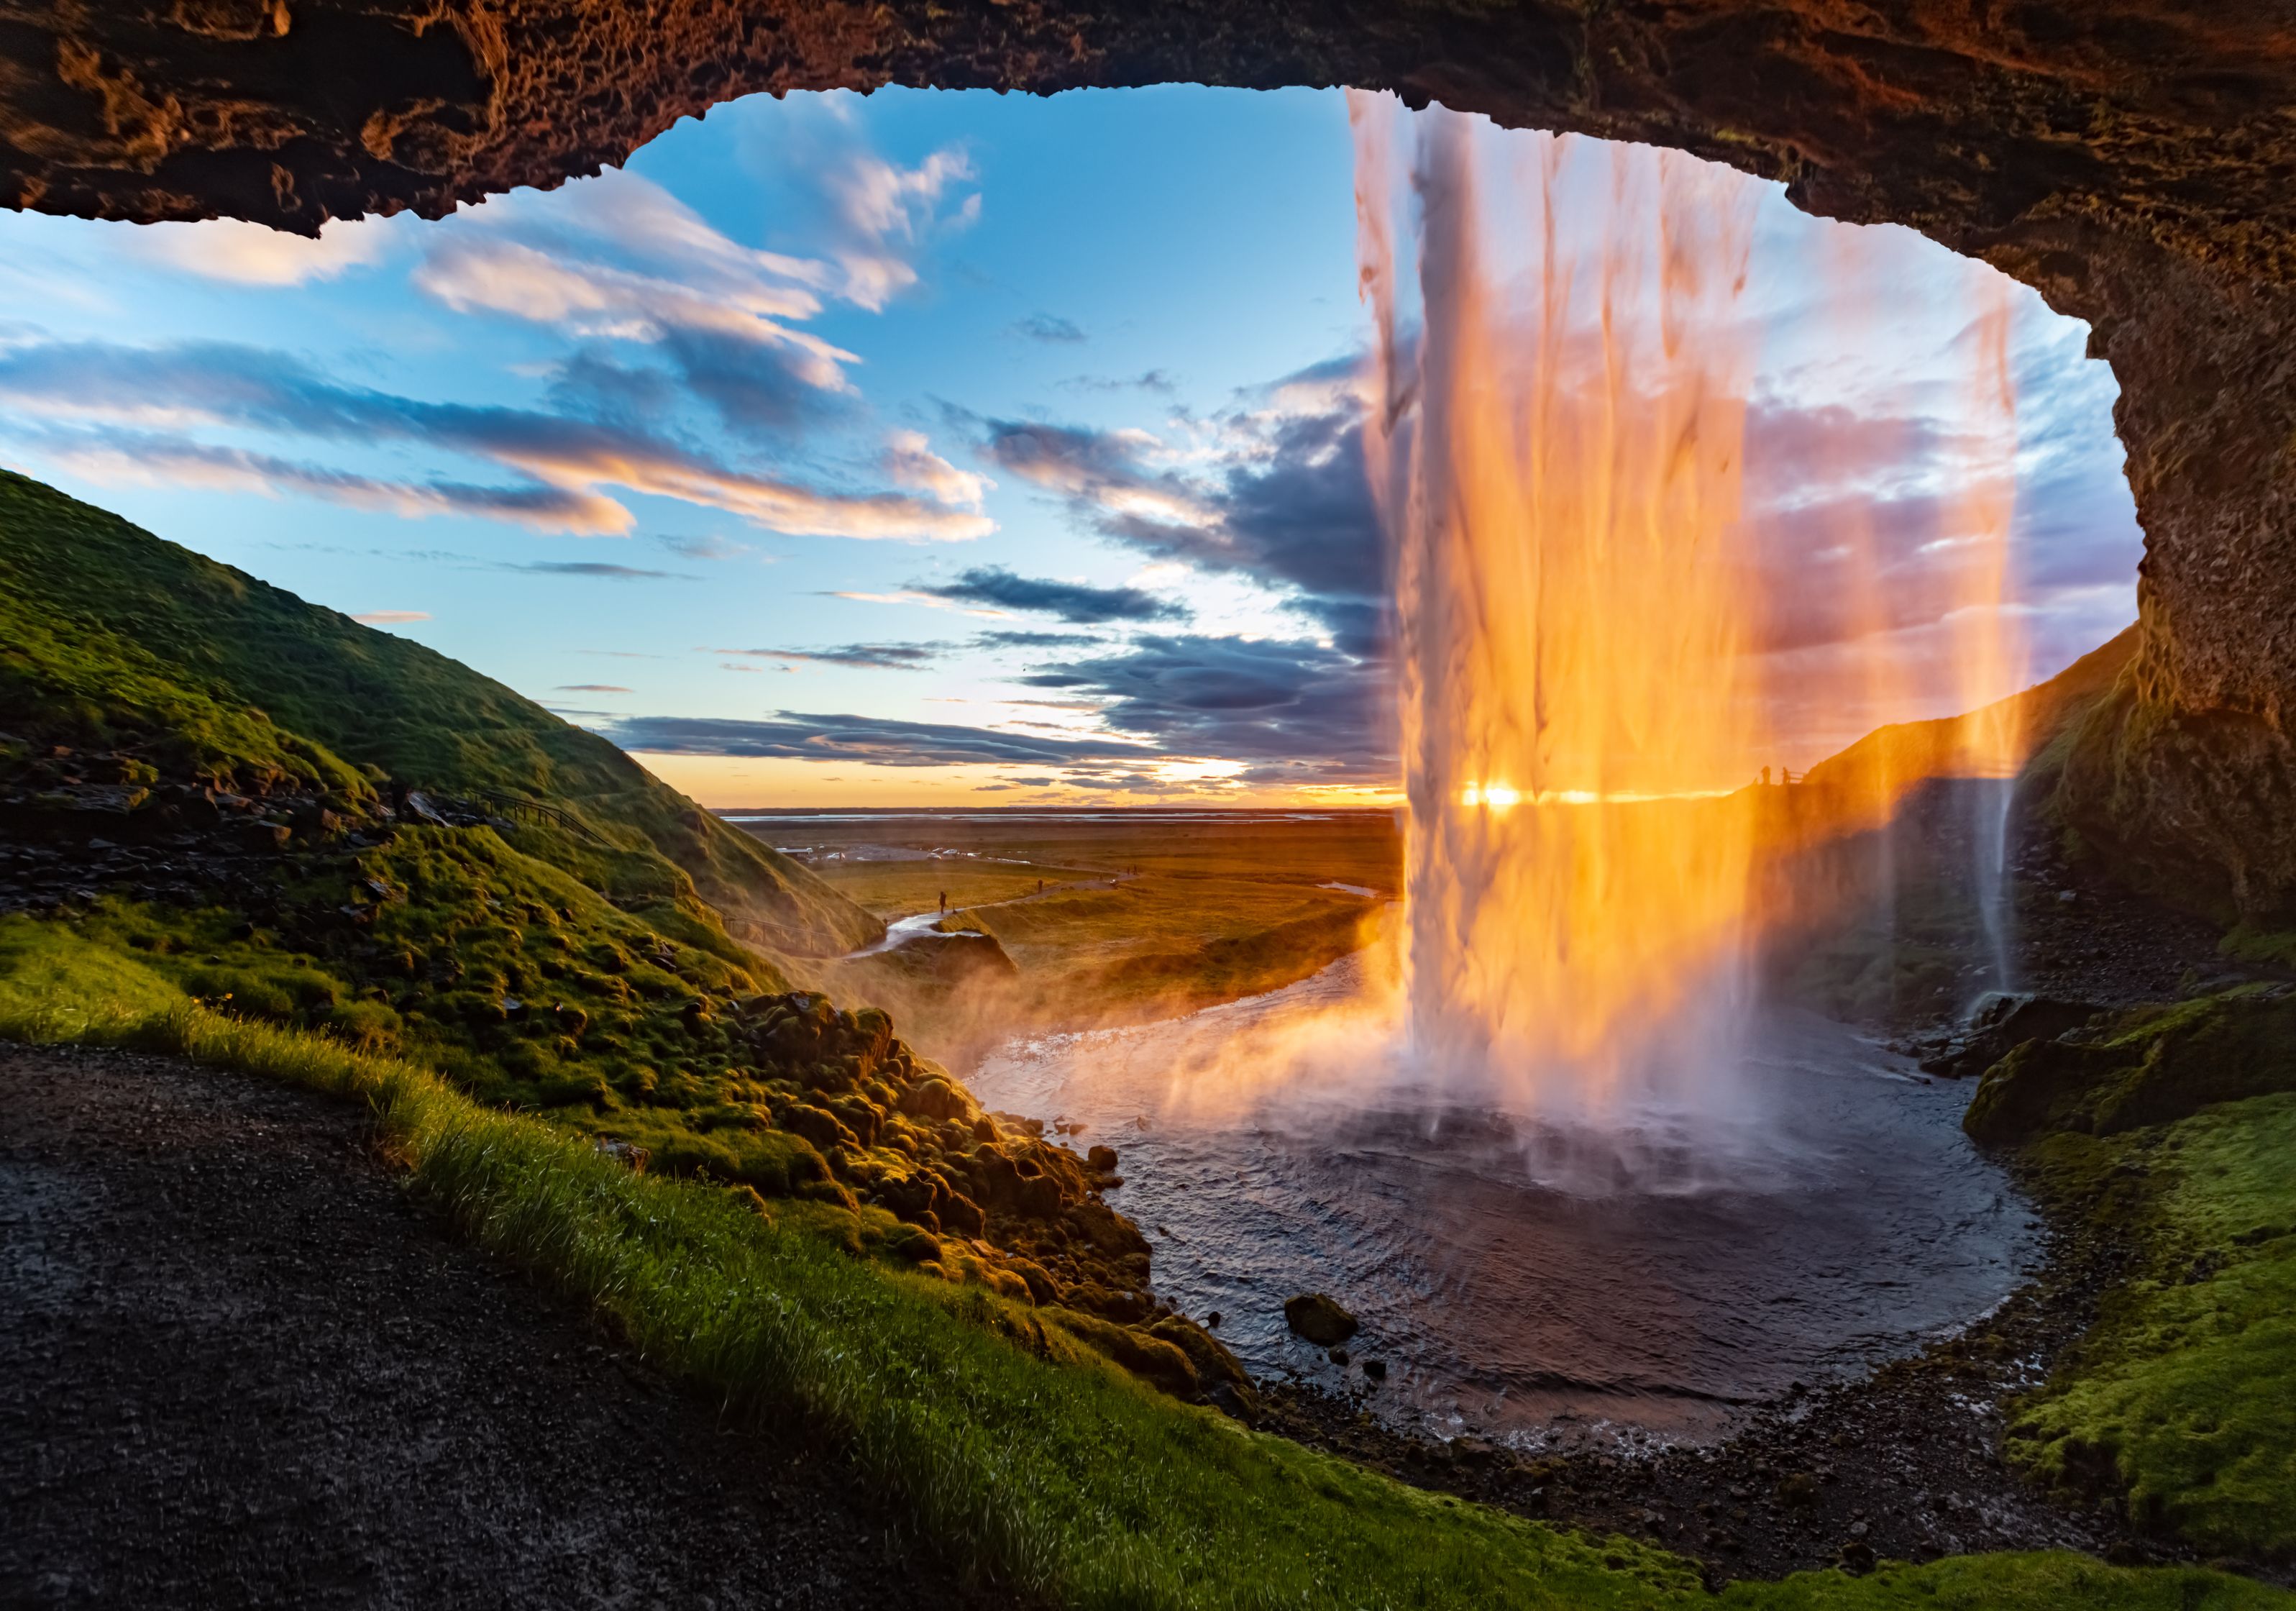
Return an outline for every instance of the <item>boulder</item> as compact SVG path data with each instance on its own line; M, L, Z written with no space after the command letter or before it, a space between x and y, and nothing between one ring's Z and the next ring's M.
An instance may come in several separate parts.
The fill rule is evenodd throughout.
M938 1237L919 1227L905 1223L898 1225L885 1238L883 1245L887 1252L909 1262L920 1264L939 1260L941 1256L941 1245Z
M972 1106L962 1089L936 1076L929 1076L903 1094L899 1103L900 1110L907 1115L947 1122L968 1120Z
M2026 1040L2054 1040L2084 1027L2103 1009L2098 1004L2040 997L2004 996L1996 998L1972 1022L1968 1033L1939 1055L1924 1059L1920 1065L1923 1072L1949 1078L1978 1076Z
M1287 1325L1292 1333L1320 1347L1333 1347L1354 1336L1359 1328L1357 1318L1329 1296L1319 1293L1296 1295L1285 1301L1284 1314Z
M1171 1342L1094 1316L1070 1311L1056 1311L1053 1317L1057 1324L1085 1344L1152 1385L1181 1398L1193 1400L1201 1391L1201 1380L1186 1353Z
M2050 1130L2104 1134L2173 1122L2207 1106L2296 1089L2296 986L2280 985L2244 989L2165 1007L2140 1008L2104 1020L2082 1033L2081 1040L2027 1040L1987 1071L1964 1119L1964 1130L1978 1141L2012 1143Z
M803 1104L790 1106L782 1117L783 1127L825 1152L832 1147L858 1149L858 1139L835 1114L823 1108Z

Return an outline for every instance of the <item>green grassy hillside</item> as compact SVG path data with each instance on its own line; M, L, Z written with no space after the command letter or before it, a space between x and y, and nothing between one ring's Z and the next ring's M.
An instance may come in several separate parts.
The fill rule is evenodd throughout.
M526 848L617 898L675 898L690 885L742 941L799 955L840 955L881 933L876 919L797 864L702 811L613 746L453 660L303 601L26 478L0 471L0 730L35 743L140 749L159 774L181 772L246 787L284 778L356 800L390 784L464 796L546 802L568 814L567 824L538 823Z
M1239 1368L1209 1336L1147 1297L1149 1245L1098 1198L1110 1170L988 1117L941 1067L912 1053L882 1010L840 1010L818 993L789 991L792 955L839 954L882 933L880 921L793 862L701 811L613 748L455 662L310 605L18 477L0 479L0 983L35 1000L67 993L44 958L151 980L224 1017L414 1059L487 1106L535 1114L619 1160L774 1199L850 1253L1046 1305L1057 1325L1183 1396L1250 1395Z

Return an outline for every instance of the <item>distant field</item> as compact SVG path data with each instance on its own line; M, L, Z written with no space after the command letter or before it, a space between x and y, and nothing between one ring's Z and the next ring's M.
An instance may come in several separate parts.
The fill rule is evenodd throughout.
M1382 908L1399 889L1401 836L1390 813L1099 812L1064 814L726 814L731 820L800 859L851 899L887 920L934 910L945 891L952 911L946 926L993 935L1018 969L1019 980L986 992L979 981L935 988L869 962L850 964L824 982L879 999L954 1037L982 1019L1070 1023L1158 1016L1282 986L1315 971L1365 943Z
M1097 870L1047 864L989 862L938 859L826 861L814 863L815 869L843 893L881 918L890 920L935 909L944 894L951 910L1006 901L1032 894L1039 888L1084 880L1106 881Z

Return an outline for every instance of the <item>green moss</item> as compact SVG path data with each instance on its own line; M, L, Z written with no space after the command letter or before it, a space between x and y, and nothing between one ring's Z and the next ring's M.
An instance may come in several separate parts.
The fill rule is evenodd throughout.
M1986 1073L1964 1117L1963 1125L1972 1137L1988 1142L2013 1141L2050 1130L2110 1133L2169 1122L2212 1105L2296 1088L2296 998L2275 987L2248 986L2169 1006L2136 1008L2075 1043L2029 1041Z
M2281 1556L2296 1550L2296 1092L2217 1106L2173 1124L2103 1139L2054 1137L2046 1163L2054 1190L2086 1196L2091 1213L2145 1250L2141 1269L2106 1298L2098 1322L2046 1389L2022 1408L2011 1448L2046 1479L2070 1486L2125 1492L2138 1516L2212 1550Z
M2225 936L2219 946L2220 953L2235 961L2296 968L2296 930L2270 928L2244 922L2234 925Z

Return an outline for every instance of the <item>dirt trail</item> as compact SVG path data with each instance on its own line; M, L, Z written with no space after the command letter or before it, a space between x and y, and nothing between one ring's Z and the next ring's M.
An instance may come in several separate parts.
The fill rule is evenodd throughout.
M903 1540L846 1470L803 1449L721 1429L711 1414L594 1338L578 1320L419 1213L365 1147L357 1110L323 1098L168 1060L114 1053L0 1048L0 1605L258 1605L843 1607L998 1603L961 1589L946 1567Z

